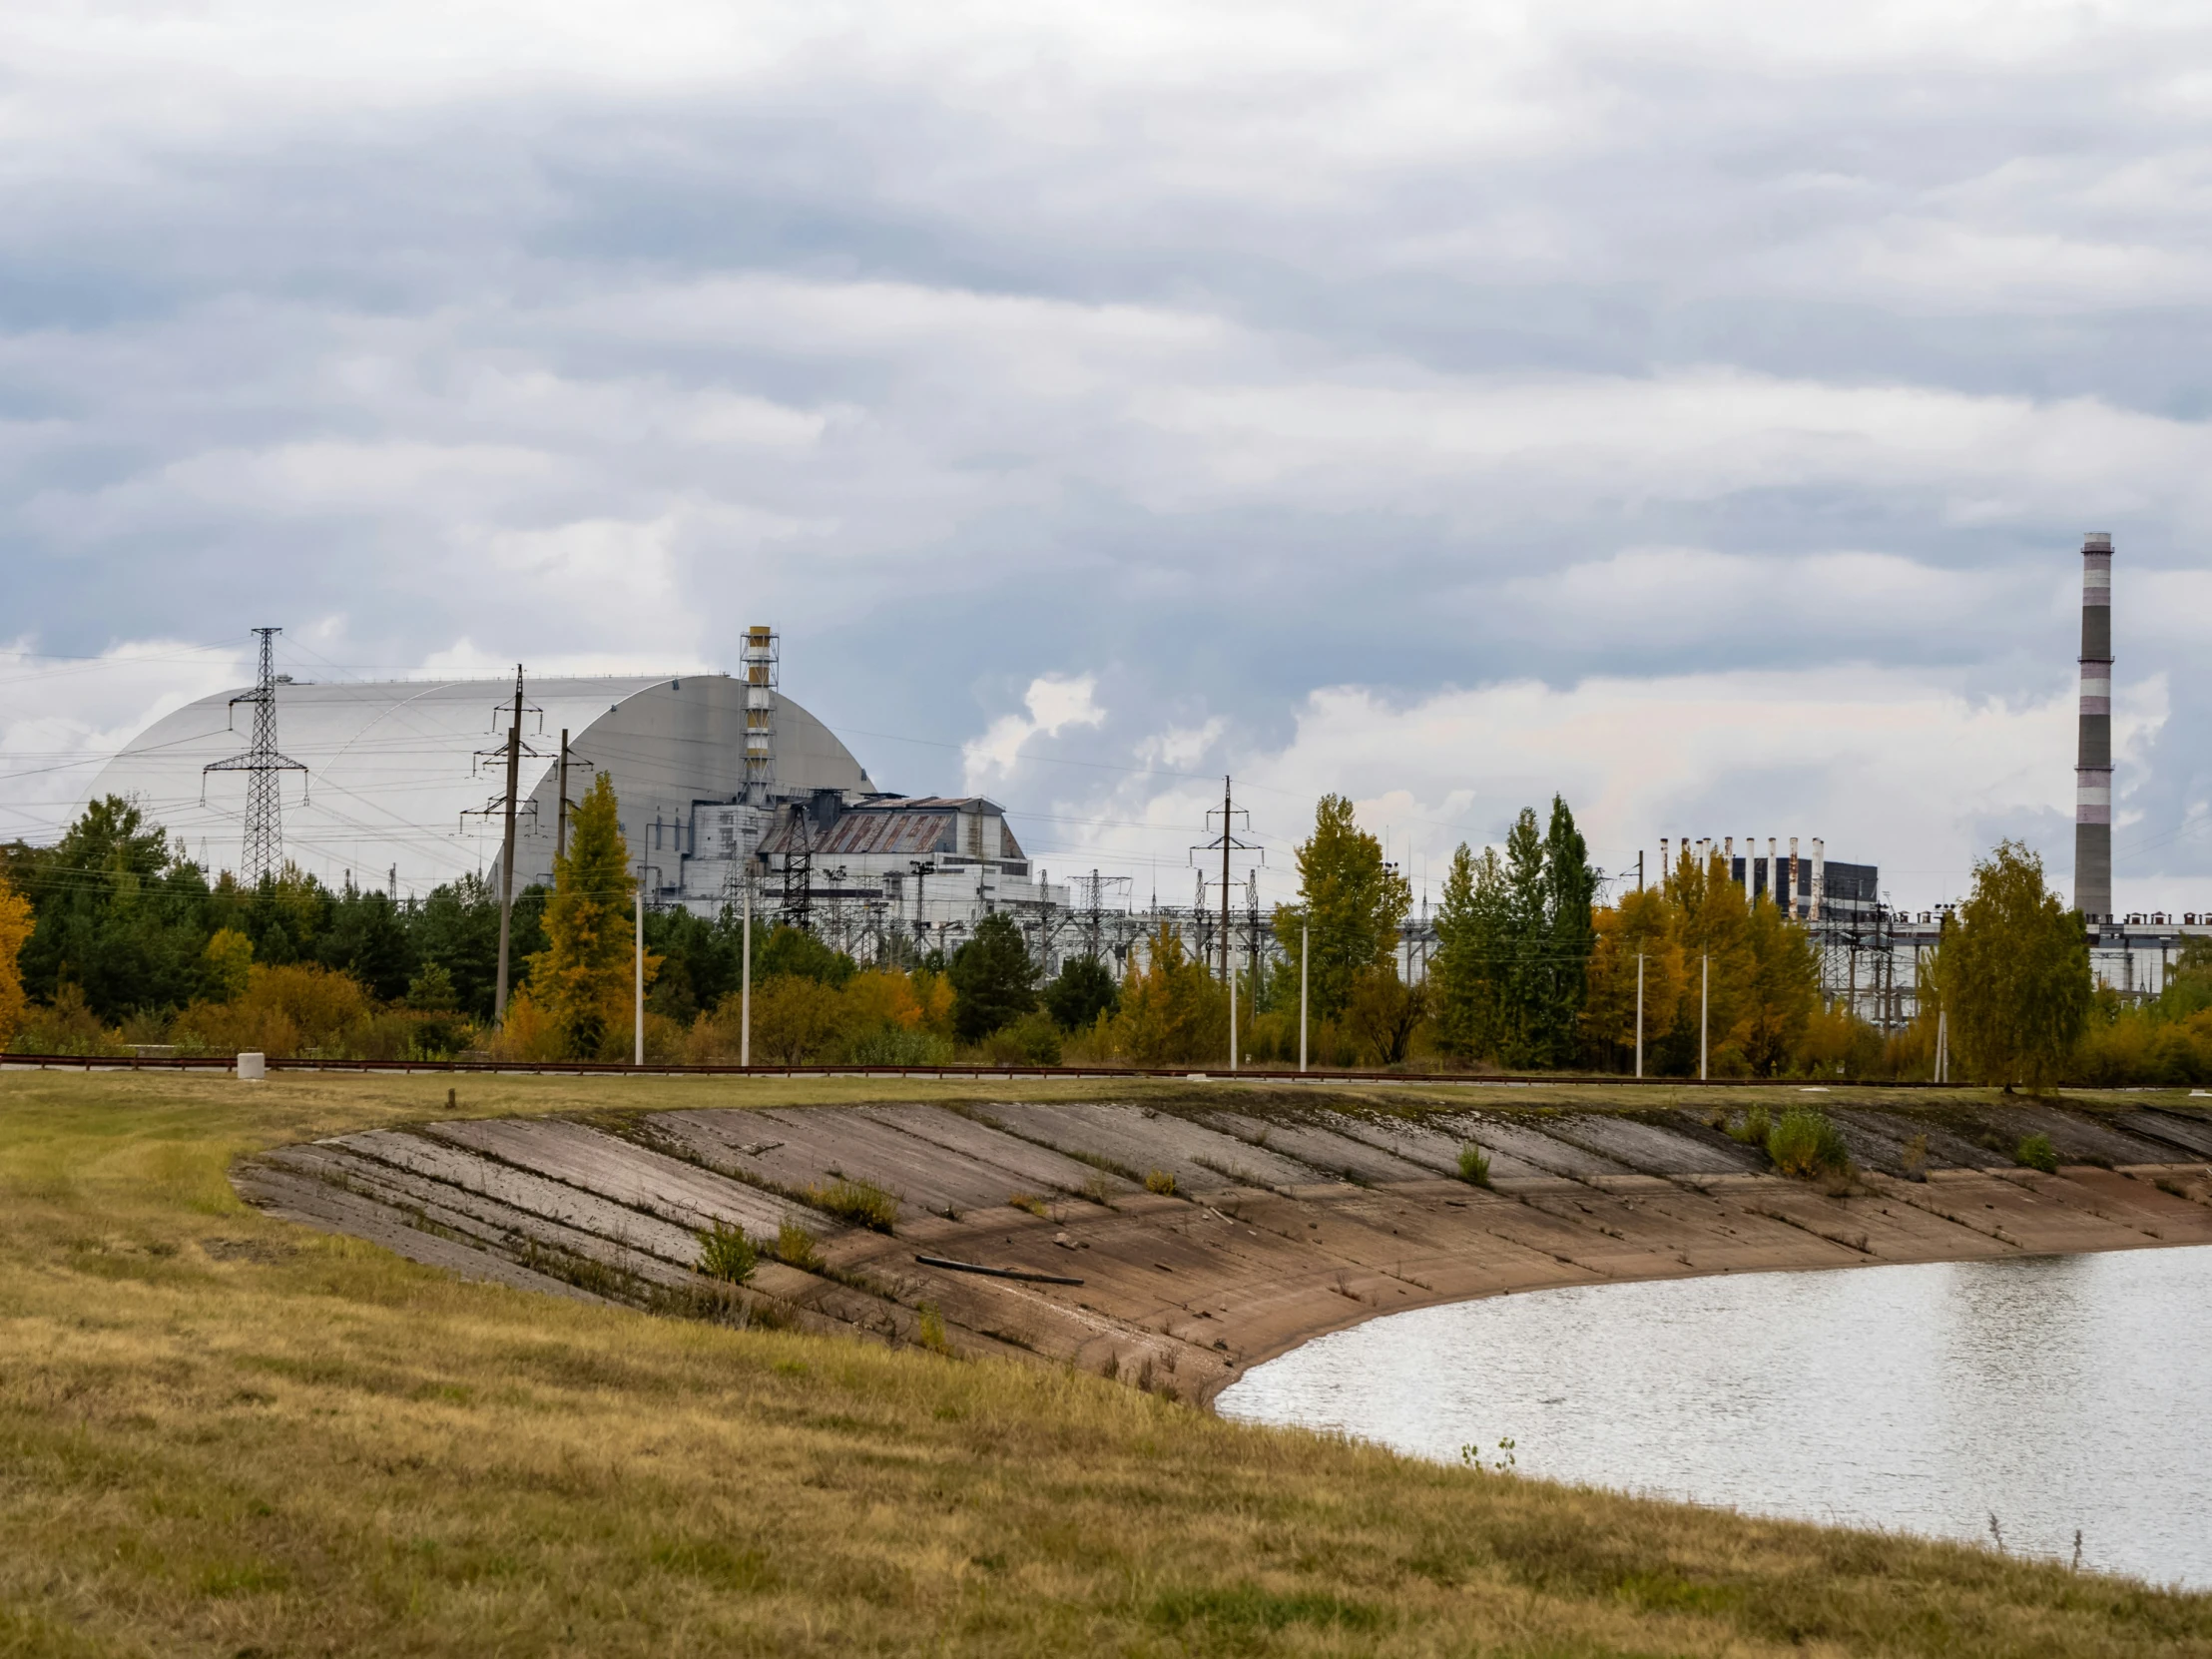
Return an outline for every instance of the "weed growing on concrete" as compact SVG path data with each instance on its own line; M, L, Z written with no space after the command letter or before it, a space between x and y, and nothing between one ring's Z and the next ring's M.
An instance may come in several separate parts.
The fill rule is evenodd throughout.
M2049 1174L2055 1174L2058 1169L2058 1156L2054 1145L2046 1134L2034 1133L2022 1139L2012 1153L2015 1164Z
M1782 1174L1803 1178L1848 1172L1850 1159L1843 1137L1834 1124L1821 1112L1802 1107L1790 1109L1770 1130L1766 1138L1766 1151Z
M1490 1159L1477 1145L1470 1143L1461 1148L1456 1159L1459 1178L1468 1184L1484 1188L1490 1187Z
M1766 1148L1772 1131L1772 1122L1767 1108L1762 1103L1749 1109L1742 1124L1727 1127L1726 1131L1732 1139L1748 1146Z
M1148 1192L1162 1196L1174 1196L1177 1190L1176 1178L1172 1173L1158 1169L1153 1169L1144 1176L1144 1186Z
M1111 1181L1103 1171L1095 1171L1086 1181L1081 1191L1081 1196L1093 1203L1105 1208L1113 1208L1113 1189Z
M940 1312L933 1303L924 1302L919 1305L915 1341L916 1345L931 1352L949 1357L953 1353Z
M792 1267L812 1271L821 1268L816 1239L811 1231L789 1220L780 1225L775 1254L778 1260Z
M843 1220L887 1235L893 1231L899 1205L897 1197L871 1182L839 1178L828 1184L810 1186L803 1195L812 1207Z
M1926 1181L1926 1168L1930 1154L1929 1139L1926 1133L1914 1136L1905 1146L1903 1153L1903 1170L1907 1179L1915 1181Z
M1035 1195L1024 1193L1014 1193L1007 1200L1009 1207L1028 1213L1041 1219L1049 1219L1049 1213L1045 1200Z
M758 1250L742 1231L717 1220L710 1230L699 1234L700 1252L694 1270L708 1278L742 1286L753 1276L758 1264Z

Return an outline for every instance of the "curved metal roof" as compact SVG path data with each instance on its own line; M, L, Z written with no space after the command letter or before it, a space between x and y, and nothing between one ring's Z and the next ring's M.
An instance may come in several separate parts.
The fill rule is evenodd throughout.
M281 776L283 855L328 882L394 883L402 897L473 872L495 873L502 830L499 815L478 816L503 790L504 744L512 703L512 680L472 679L370 683L279 683L276 689L276 747L308 770ZM571 798L579 797L593 770L611 775L633 860L651 862L658 826L686 820L694 800L734 800L743 786L744 683L726 675L526 679L516 868L523 882L549 876L555 840L556 762L561 730L571 734ZM187 705L142 732L102 770L88 797L131 796L210 869L238 868L248 777L240 773L203 774L208 763L238 755L248 747L252 710L230 719L230 692ZM774 710L778 793L827 789L873 794L875 785L839 740L805 709L780 693Z

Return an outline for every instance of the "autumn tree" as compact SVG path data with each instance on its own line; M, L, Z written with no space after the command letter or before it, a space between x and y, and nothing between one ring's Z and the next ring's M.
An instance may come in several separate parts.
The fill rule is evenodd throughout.
M8 1050L22 1019L26 1001L20 963L21 950L35 928L35 917L31 903L0 876L0 1053Z
M531 957L528 995L559 1032L566 1053L581 1058L619 1057L631 1026L635 949L632 903L636 880L629 871L626 843L620 829L618 803L608 775L600 772L572 813L567 851L555 859L555 886L543 915L547 949ZM648 984L658 959L646 956Z
M1319 803L1313 834L1296 851L1301 896L1296 906L1277 906L1273 929L1289 960L1279 983L1296 987L1309 935L1312 955L1307 971L1312 1016L1321 1021L1341 1015L1362 970L1390 961L1411 897L1409 881L1385 863L1379 839L1357 827L1354 804L1347 798L1326 794Z
M1209 1059L1227 1049L1227 992L1200 961L1186 955L1178 927L1163 921L1147 942L1141 967L1137 953L1132 952L1113 1026L1115 1048L1139 1066Z
M1975 867L1972 893L1945 921L1936 967L1939 995L1948 1016L1948 1040L1966 1075L1995 1083L2041 1085L2056 1077L2072 1057L2086 1028L2093 994L2087 939L2079 914L2066 909L2045 886L2040 857L2018 842L2006 839Z
M1619 904L1596 911L1593 921L1593 949L1587 966L1582 1025L1586 1044L1628 1069L1634 1064L1639 980L1641 976L1644 1042L1648 1057L1661 1036L1673 1030L1685 991L1686 977L1682 949L1675 935L1674 912L1660 885L1624 893Z

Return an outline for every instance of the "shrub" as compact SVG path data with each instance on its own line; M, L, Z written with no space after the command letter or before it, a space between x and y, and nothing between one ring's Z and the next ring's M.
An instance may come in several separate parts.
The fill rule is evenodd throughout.
M1040 1009L1031 1012L985 1038L983 1048L990 1061L997 1064L1055 1066L1062 1062L1062 1035L1060 1026L1050 1013Z
M752 1013L754 1060L793 1065L811 1063L838 1033L842 1004L838 992L815 978L799 974L782 974L754 983Z
M1769 1131L1765 1148L1778 1170L1787 1175L1802 1178L1845 1171L1849 1165L1848 1152L1841 1133L1823 1113L1803 1108L1793 1108Z
M949 1358L953 1352L947 1336L942 1316L933 1303L924 1302L919 1305L915 1342L918 1347Z
M845 1221L887 1234L892 1232L899 1206L897 1198L874 1183L839 1178L829 1184L810 1186L804 1195L808 1203L817 1209Z
M850 1063L867 1066L939 1065L949 1063L954 1057L953 1045L944 1037L926 1028L880 1025L859 1032L846 1041L846 1056ZM860 975L861 979L878 977L874 975Z
M788 1220L780 1224L775 1251L776 1258L786 1265L805 1270L812 1270L821 1266L815 1235L803 1226Z
M694 1270L706 1277L742 1286L753 1276L758 1264L758 1251L742 1230L726 1225L718 1220L710 1230L699 1234L700 1252Z
M1725 1128L1731 1138L1745 1145L1767 1148L1772 1129L1772 1122L1767 1108L1763 1104L1753 1106L1747 1113L1743 1124Z
M2013 1155L2015 1164L2049 1174L2055 1174L2058 1169L2058 1153L2048 1135L2037 1133L2023 1138L2018 1144Z
M1460 1149L1457 1161L1459 1178L1468 1184L1486 1188L1490 1186L1490 1159L1477 1145L1470 1143Z
M1009 1196L1008 1203L1009 1207L1025 1212L1042 1219L1049 1219L1049 1211L1045 1201L1033 1194L1017 1193Z
M1148 1192L1162 1196L1173 1196L1177 1190L1176 1179L1172 1173L1159 1169L1153 1169L1147 1173L1144 1179L1144 1186Z

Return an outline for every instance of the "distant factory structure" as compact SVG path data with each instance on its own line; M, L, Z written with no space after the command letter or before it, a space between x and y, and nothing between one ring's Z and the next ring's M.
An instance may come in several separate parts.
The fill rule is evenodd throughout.
M1882 896L1878 866L1828 861L1822 838L1810 838L1809 855L1801 859L1798 839L1768 838L1763 852L1751 836L1740 855L1731 836L1718 841L1660 841L1660 866L1670 869L1670 848L1688 849L1701 866L1717 854L1750 899L1773 894L1778 905L1810 929L1820 956L1824 1000L1845 1005L1886 1030L1908 1024L1918 1011L1918 987L1939 938L1947 905L1917 911L1893 908ZM2114 908L2112 859L2113 752L2112 537L2099 531L2084 537L2076 763L2073 897L2087 929L2093 975L2128 999L2156 995L2188 940L2212 936L2212 911L2117 912Z
M262 630L262 673L255 689L200 699L155 722L106 765L90 795L131 797L208 868L257 873L290 861L334 886L348 882L411 897L469 875L500 883L512 768L514 890L550 882L567 834L561 803L578 801L595 773L609 776L631 859L649 905L714 916L750 902L758 915L809 927L864 957L957 944L991 910L1065 916L1070 893L1033 866L999 805L983 797L901 797L884 792L824 722L781 692L778 636L759 626L746 634L741 673L311 683L272 672L270 630ZM239 709L252 713L251 735L240 731Z

